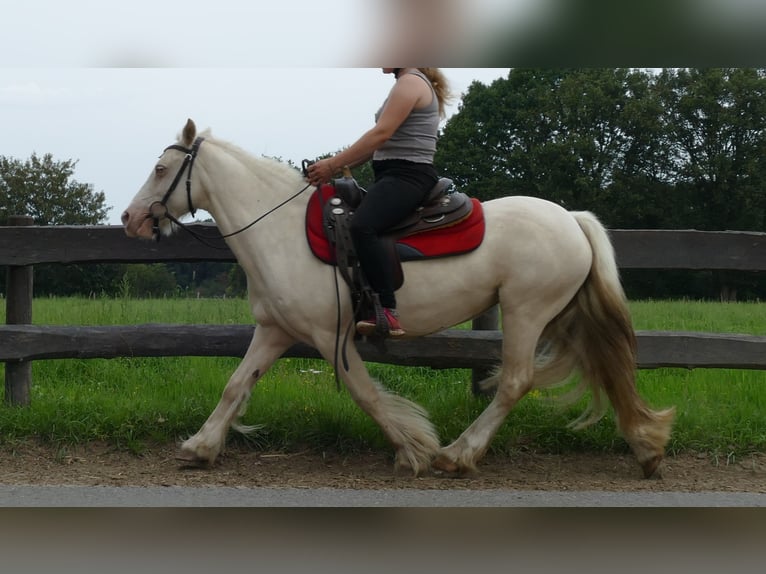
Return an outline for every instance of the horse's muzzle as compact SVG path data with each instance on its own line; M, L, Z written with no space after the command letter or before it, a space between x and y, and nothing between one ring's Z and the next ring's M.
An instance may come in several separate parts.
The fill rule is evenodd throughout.
M153 220L150 214L146 212L142 213L132 213L129 209L121 214L121 221L123 225L126 235L131 238L141 237L139 238L151 239L153 235Z

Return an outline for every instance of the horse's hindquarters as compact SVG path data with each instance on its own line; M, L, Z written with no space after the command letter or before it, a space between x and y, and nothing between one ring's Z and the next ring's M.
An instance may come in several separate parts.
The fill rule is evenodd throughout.
M404 267L405 282L397 297L402 325L409 334L420 335L451 327L469 320L500 301L504 314L515 310L539 318L545 324L564 308L580 287L589 273L592 257L589 243L572 215L557 205L537 198L509 197L483 203L486 220L486 231L483 243L475 251L454 257L406 263Z

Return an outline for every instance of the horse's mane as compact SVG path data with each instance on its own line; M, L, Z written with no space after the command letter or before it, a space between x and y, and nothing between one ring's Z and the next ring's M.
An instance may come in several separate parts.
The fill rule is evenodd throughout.
M209 128L198 135L205 138L206 141L222 149L239 160L242 164L247 166L252 172L260 177L269 177L273 175L274 177L285 178L291 176L297 178L302 177L299 171L293 166L279 159L265 156L256 156L237 145L225 140L214 137Z

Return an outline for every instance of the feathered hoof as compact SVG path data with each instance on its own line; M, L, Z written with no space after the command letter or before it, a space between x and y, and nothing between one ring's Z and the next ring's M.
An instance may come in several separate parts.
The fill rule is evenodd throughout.
M397 476L411 476L416 478L426 475L430 470L430 465L428 461L412 459L408 458L406 454L403 450L399 450L395 456L394 469L394 474Z
M645 479L650 479L656 475L656 478L661 478L660 474L657 471L659 466L663 459L663 455L658 455L641 463L642 468Z
M187 448L181 447L175 455L175 459L178 463L180 468L199 469L209 469L213 467L215 461L215 457L211 458L198 455L197 453Z
M431 466L435 472L441 474L454 478L466 478L477 473L475 466L463 465L444 454L440 454L432 461Z

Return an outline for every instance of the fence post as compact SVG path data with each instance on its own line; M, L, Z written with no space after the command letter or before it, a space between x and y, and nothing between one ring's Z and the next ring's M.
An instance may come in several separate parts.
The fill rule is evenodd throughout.
M499 323L499 306L495 305L477 317L472 322L472 330L497 330ZM493 370L482 368L472 369L472 391L475 396L486 394L479 388L479 383L490 376Z
M33 280L33 266L7 266L6 323L19 325L32 323ZM15 363L5 363L5 402L10 405L28 406L30 402L30 393L32 373L31 362L26 361ZM34 224L34 218L26 216L10 216L8 222L8 226L28 226Z

